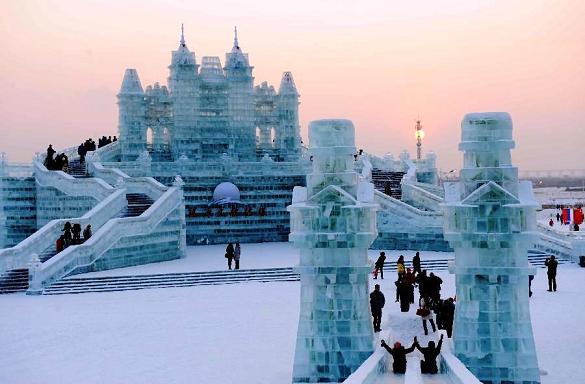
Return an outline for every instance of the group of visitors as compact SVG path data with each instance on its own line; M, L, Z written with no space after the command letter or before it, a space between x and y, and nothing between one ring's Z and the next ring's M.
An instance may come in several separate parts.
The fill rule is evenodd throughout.
M235 261L235 270L239 270L240 268L240 260L241 250L240 243L236 241L235 247L231 242L226 246L225 258L227 258L228 266L229 270L233 269L232 268L232 261Z
M400 302L400 308L402 312L408 312L415 299L414 290L418 286L419 296L419 304L416 314L421 317L425 336L429 334L428 327L429 322L434 333L439 329L445 329L448 337L452 336L455 307L455 298L441 299L441 292L442 279L432 272L427 275L427 271L421 268L420 253L418 251L412 261L412 268L406 268L404 256L400 255L396 263L397 278L395 282L396 288L396 302ZM382 346L394 357L394 373L404 373L406 369L406 355L416 348L423 353L425 359L421 363L421 373L437 373L436 358L440 351L443 335L436 347L434 342L430 341L427 347L423 348L419 345L415 337L414 342L410 348L405 348L399 343L395 343L393 349L382 340ZM381 332L382 309L385 304L385 298L380 289L380 285L376 283L374 291L370 295L370 304L373 320L374 332ZM374 266L374 279L383 278L383 269L386 258L385 252L381 252Z
M61 252L66 248L71 245L81 244L81 243L88 240L92 235L92 231L91 224L88 224L83 231L83 234L82 233L81 225L79 223L71 224L68 220L64 225L62 230L63 234L57 239L56 244L56 249L57 253ZM83 235L83 242L81 236Z
M100 148L107 145L117 141L117 137L115 136L111 136L105 137L107 136L102 136L102 138L98 139L98 148ZM95 148L94 149L95 151Z
M85 162L85 157L87 153L87 152L94 151L96 150L96 146L95 141L91 138L89 138L79 145L77 152L79 154L80 158L80 162L83 163Z
M47 149L47 154L44 163L45 167L49 170L54 170L67 172L69 163L68 158L64 153L58 154L55 158L53 157L56 153L51 144L50 143Z

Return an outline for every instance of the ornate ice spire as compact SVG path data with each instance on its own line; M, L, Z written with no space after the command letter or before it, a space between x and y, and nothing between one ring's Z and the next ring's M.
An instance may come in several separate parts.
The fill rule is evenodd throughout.
M239 49L239 46L237 34L237 26L234 26L234 47L235 49Z
M185 43L184 34L184 26L185 25L181 24L181 38L180 43L181 47L186 47Z

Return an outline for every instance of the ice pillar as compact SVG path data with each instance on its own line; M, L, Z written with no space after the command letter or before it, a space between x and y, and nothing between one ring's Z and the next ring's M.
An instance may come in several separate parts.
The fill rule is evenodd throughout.
M464 166L460 173L460 182L445 184L446 202L444 209L444 236L455 250L455 260L452 270L456 275L456 287L457 301L453 339L455 355L484 383L494 384L513 383L531 384L540 382L538 367L529 309L528 276L535 273L535 269L530 267L527 258L527 250L534 241L536 224L535 215L537 204L534 199L531 182L518 182L518 169L512 166L510 150L514 147L511 117L506 113L473 113L465 116L462 122L462 140L458 148L464 152Z
M358 176L354 169L355 140L353 123L347 120L320 120L311 122L309 126L310 152L313 160L313 171L307 177L307 187L295 187L293 194L293 204L287 208L291 213L291 228L290 241L300 248L300 262L297 269L301 277L301 302L292 382L296 383L341 382L354 372L373 351L373 332L368 297L368 274L371 268L368 264L367 249L376 237L376 205L373 201L375 189L371 183L358 181Z

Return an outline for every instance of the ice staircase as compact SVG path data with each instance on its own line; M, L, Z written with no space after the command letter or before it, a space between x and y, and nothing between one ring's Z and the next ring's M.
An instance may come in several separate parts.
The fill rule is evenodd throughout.
M405 172L386 171L375 168L371 171L372 178L372 182L377 190L384 193L386 184L388 181L390 189L390 196L396 199L401 200L401 181L405 173Z
M29 274L28 269L24 268L20 269L16 269L8 271L0 275L0 294L6 294L10 293L23 292L28 289L28 282Z
M70 161L68 165L68 171L67 173L75 178L82 178L89 177L87 172L86 163L81 163L79 159L75 159L71 161Z
M268 282L299 281L299 275L293 272L293 268L273 268L245 270L169 273L138 275L90 277L78 276L68 277L55 283L44 290L43 294L51 295L60 294L98 292L109 292L146 289L188 287L204 285L213 285L232 284L250 282ZM422 269L433 271L447 271L449 262L453 259L434 259L432 260L422 260L421 265ZM528 258L531 264L538 267L544 267L544 261L548 255L537 252L529 252ZM384 272L396 272L396 262L386 262L384 266ZM405 265L411 268L411 262L407 261ZM394 274L386 276L390 279L394 279ZM559 259L559 264L566 263Z

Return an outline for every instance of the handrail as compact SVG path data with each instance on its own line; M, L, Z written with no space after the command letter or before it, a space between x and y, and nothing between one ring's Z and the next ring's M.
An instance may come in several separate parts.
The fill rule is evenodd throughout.
M404 201L409 201L416 202L422 206L428 209L435 211L441 211L440 204L444 203L444 198L436 195L418 186L411 183L402 183L402 197Z
M442 199L444 198L444 189L440 186L428 183L424 183L416 181L409 181L408 184L411 185L418 187Z
M101 162L94 162L89 164L90 173L95 177L101 178L113 186L127 188L129 193L143 193L155 200L159 198L162 194L168 190L169 188L152 177L130 177L129 175L117 168L112 168L104 167Z
M85 214L79 218L57 219L51 221L45 225L40 229L13 247L0 250L0 272L26 266L32 260L33 254L40 254L53 244L54 241L60 236L64 224L68 221L78 223L83 227L90 223L93 228L98 228L105 224L108 220L115 216L125 207L127 203L124 189L120 189L109 196Z
M70 247L37 267L33 272L31 289L41 289L70 274L79 268L91 265L104 254L107 250L118 242L122 237L149 234L161 221L182 204L181 193L179 187L171 187L150 207L138 217L113 218L104 225L87 241L82 244ZM177 247L181 246L178 241Z
M86 156L86 160L90 163L92 162L111 161L119 155L121 151L120 145L120 141L118 140L116 141L96 149L97 150L88 152Z
M537 222L537 228L542 232L544 232L553 237L557 237L558 239L566 241L577 240L585 240L585 235L583 235L579 232L570 232L558 231L551 227L542 223Z
M102 180L97 178L75 178L61 171L49 171L40 161L36 160L33 163L35 176L37 183L43 186L51 187L55 188L69 196L89 196L99 201L103 200L114 192L114 188Z
M419 218L434 219L440 221L442 218L442 212L430 211L424 211L410 205L392 197L385 194L377 190L374 191L375 194L376 202L382 206L382 208L394 208L394 212L395 211L399 210L399 214L413 218Z

